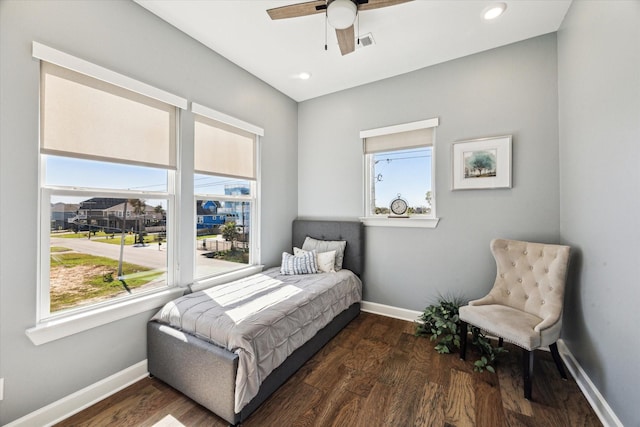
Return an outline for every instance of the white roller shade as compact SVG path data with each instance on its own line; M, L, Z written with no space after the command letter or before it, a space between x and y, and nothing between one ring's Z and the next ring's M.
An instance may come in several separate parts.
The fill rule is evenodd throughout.
M360 136L363 140L363 147L365 154L413 148L417 147L432 146L434 141L434 130L439 124L439 118L435 118L381 128L360 131Z
M365 138L364 146L366 154L419 147L430 146L433 144L433 128L428 128L398 133Z
M233 126L199 115L195 115L194 142L194 168L196 173L219 175L237 178L256 180L256 135Z
M41 65L41 153L88 159L109 161L176 169L176 107L86 75L43 61Z

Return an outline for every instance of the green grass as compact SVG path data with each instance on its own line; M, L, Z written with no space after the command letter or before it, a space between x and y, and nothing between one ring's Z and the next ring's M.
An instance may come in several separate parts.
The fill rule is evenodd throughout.
M99 273L87 274L80 278L81 283L74 283L73 289L60 290L52 289L50 299L50 310L53 312L79 305L86 300L97 298L107 299L109 297L126 292L121 281L117 280L118 261L109 258L79 253L57 253L51 256L51 268L61 267L68 270L70 278L74 269L81 266L92 267L98 267ZM163 274L163 273L141 266L124 262L123 267L124 276L132 275L131 279L125 277L126 284L131 290L146 284ZM109 280L110 275L114 280Z
M227 261L248 264L249 260L249 255L248 251L239 249L235 249L231 250L221 251L213 253L213 258Z
M120 245L121 243L121 234L117 234L112 238L103 239L97 240L96 238L96 242L97 242ZM131 245L135 244L136 240L138 237L137 235L127 234L125 236L125 245ZM147 236L144 241L150 240Z
M63 238L83 238L87 239L87 231L83 231L85 232L71 233L55 233L51 234L52 237ZM98 238L107 236L107 233L106 233L102 231L97 231L94 236L93 232L92 231L91 237L92 239L97 237Z
M50 252L52 253L63 252L67 252L73 250L65 247L55 246L54 246L50 248Z
M197 238L197 240L200 240L214 238L214 239L217 238L218 235L198 235Z
M114 234L102 232L97 232L95 235L91 234L91 241L116 245L121 245L121 233ZM82 232L80 233L56 234L52 234L52 237L69 238L67 239L80 238L87 239L87 232ZM127 234L125 236L125 245L129 246L135 244L138 238L137 234ZM149 244L153 243L157 243L157 234L147 234L144 238L145 243Z

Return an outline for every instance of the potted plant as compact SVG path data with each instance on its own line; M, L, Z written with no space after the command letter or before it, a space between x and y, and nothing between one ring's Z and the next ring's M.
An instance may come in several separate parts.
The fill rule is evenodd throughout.
M439 354L451 353L454 348L460 348L461 341L460 330L459 307L465 303L461 297L441 297L436 304L428 305L420 316L416 326L415 336L430 336L431 341L436 341L435 349ZM474 362L474 370L480 372L486 369L490 372L495 372L494 366L498 355L507 351L504 347L494 347L481 330L473 325L469 325L472 336L471 343L479 350L480 358Z

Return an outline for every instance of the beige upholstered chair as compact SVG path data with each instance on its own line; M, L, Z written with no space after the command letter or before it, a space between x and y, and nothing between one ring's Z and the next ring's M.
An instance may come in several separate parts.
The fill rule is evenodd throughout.
M489 244L497 265L497 273L495 283L489 294L478 300L470 301L467 306L460 307L459 312L462 339L460 357L465 359L467 332L467 324L473 325L499 338L499 346L505 340L523 348L523 356L524 397L531 400L531 383L533 371L534 349L548 345L556 365L562 377L567 379L558 351L556 342L560 336L565 283L570 251L571 247L500 239L495 239Z

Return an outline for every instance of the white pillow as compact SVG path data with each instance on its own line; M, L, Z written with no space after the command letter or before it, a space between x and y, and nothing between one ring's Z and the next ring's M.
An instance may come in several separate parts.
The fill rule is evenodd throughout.
M323 272L335 272L335 263L336 251L336 250L319 253L317 253L316 260L318 271ZM308 253L309 252L296 247L294 247L294 255L297 256L304 253Z
M307 251L316 250L318 253L331 251L336 250L334 268L336 272L342 269L343 260L347 242L345 241L338 241L320 240L307 236L303 244L302 249Z

